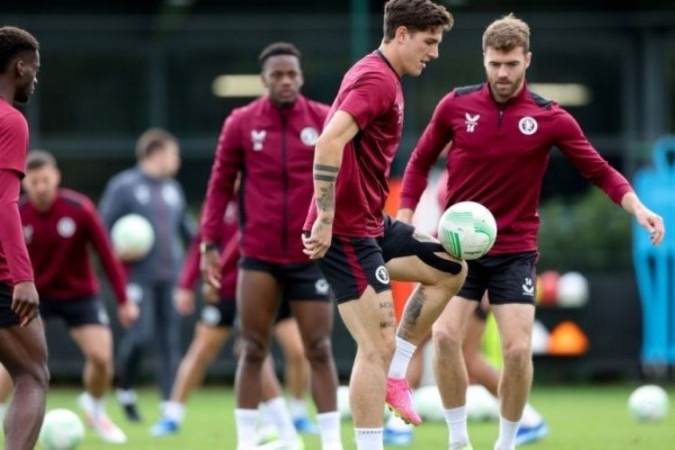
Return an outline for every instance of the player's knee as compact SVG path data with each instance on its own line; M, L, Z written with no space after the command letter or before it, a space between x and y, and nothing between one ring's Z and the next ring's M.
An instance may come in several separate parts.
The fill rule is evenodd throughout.
M522 340L520 341L511 342L503 346L502 352L505 365L506 365L515 369L526 367L531 361L531 347L528 341Z
M242 338L241 344L241 349L244 359L248 364L261 365L268 354L268 346L265 340L255 336L246 336Z
M454 353L462 351L462 339L460 333L456 332L457 331L447 329L446 327L434 326L432 329L432 339L437 352L441 352L438 354Z
M311 365L321 365L330 363L332 356L332 351L331 342L329 337L325 337L311 341L306 347L306 356Z

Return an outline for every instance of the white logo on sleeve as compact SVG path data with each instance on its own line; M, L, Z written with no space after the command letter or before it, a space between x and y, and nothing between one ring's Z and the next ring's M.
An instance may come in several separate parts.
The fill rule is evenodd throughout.
M465 117L466 131L469 133L473 133L480 117L480 115L471 116L469 113L465 113Z
M314 146L318 138L319 134L315 128L311 127L306 127L302 129L300 135L301 141L308 146Z
M69 217L62 217L57 223L57 231L60 236L64 238L70 238L74 234L76 229L76 225L73 219Z
M379 266L376 270L375 275L376 279L381 283L387 285L390 281L390 277L388 271L385 266Z
M253 151L262 151L264 142L266 137L266 130L251 130L251 137L253 145Z
M518 126L521 133L525 135L532 135L537 132L538 124L536 120L529 116L527 116L520 119Z
M534 296L535 287L532 278L528 277L526 277L522 286L522 291L523 289L522 295L529 296Z

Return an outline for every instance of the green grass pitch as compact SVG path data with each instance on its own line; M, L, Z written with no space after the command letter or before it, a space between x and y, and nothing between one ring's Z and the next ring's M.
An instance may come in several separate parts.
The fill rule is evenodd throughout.
M531 403L542 412L549 424L550 434L546 439L523 448L535 450L609 450L638 449L663 450L675 448L675 411L671 411L666 420L658 423L637 423L630 418L627 411L627 398L636 385L537 386L532 391ZM162 438L152 438L147 431L159 416L157 390L148 388L140 391L140 406L146 422L140 425L125 423L121 410L111 397L108 401L108 413L128 433L129 443L125 445L104 444L89 431L80 450L109 450L113 448L124 448L136 450L184 450L235 449L235 436L233 416L234 398L232 388L208 386L195 392L190 400L187 417L179 435ZM425 423L416 429L413 449L447 449L447 430L443 423ZM469 431L475 450L491 450L498 431L498 422L470 422ZM48 409L62 407L79 412L76 405L77 389L53 387L49 392ZM352 437L352 423L346 420L343 424L343 442L346 450L355 448ZM306 450L321 450L318 437L305 437ZM671 406L675 406L675 386L666 386L671 400Z

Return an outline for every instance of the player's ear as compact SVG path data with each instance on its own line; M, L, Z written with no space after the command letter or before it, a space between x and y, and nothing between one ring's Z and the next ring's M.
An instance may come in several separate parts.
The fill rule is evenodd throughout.
M396 29L395 34L395 38L399 43L403 43L405 39L410 33L410 32L406 26L401 25Z
M10 62L10 70L14 72L16 78L22 78L24 74L27 69L24 61L19 57L16 58Z

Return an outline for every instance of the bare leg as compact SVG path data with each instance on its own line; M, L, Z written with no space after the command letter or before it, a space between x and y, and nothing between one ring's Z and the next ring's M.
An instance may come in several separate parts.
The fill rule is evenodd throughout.
M70 329L70 334L83 353L85 358L85 363L83 371L83 382L85 390L96 399L101 399L110 387L112 380L113 373L112 350L112 334L108 327L101 325L86 325Z
M294 399L303 400L307 392L310 377L308 360L305 357L305 353L301 335L298 326L297 322L294 317L290 317L277 323L274 331L275 337L281 348L284 355L284 378L286 386L290 394Z
M25 327L16 326L0 329L0 360L10 374L15 387L14 396L6 415L4 424L5 436L5 450L32 450L36 443L45 412L46 396L48 388L49 376L47 365L47 348L42 321L38 317Z

